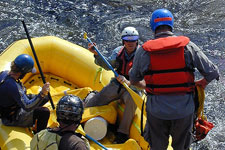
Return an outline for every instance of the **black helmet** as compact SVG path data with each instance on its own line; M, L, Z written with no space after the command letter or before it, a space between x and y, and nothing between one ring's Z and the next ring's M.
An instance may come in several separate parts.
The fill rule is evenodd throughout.
M62 121L62 122L67 124L72 123L77 123L77 124L81 121L84 107L83 108L83 103L79 97L72 95L65 95L67 96L63 96L59 101L57 105L56 112L57 117L57 121Z

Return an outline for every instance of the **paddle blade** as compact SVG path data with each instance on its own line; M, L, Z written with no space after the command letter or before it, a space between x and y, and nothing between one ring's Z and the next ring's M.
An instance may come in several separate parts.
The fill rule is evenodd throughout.
M85 31L84 35L84 39L85 39L89 38L87 37L87 33Z
M76 131L84 136L86 136L86 134L81 126L79 125Z
M141 97L140 95L139 95L131 89L130 89L126 83L123 83L123 85L127 90L131 96L138 108L141 110L143 101L144 101Z

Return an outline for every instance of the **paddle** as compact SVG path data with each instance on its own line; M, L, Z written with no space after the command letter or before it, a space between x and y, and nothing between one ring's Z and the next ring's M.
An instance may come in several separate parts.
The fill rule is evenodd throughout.
M37 56L34 48L30 37L25 23L26 22L22 21L23 26L27 36L29 43L33 53L34 57L40 73L43 83L45 84L46 82L45 78L40 65L38 59L38 57ZM49 92L48 91L48 95L53 111L55 108L55 107L51 96Z
M99 142L87 134L83 131L81 129L77 128L77 131L81 134L87 138L91 140L95 143L101 147L106 150L110 150L107 148Z
M140 110L141 110L142 106L143 99L135 92L131 89L129 87L124 81L122 84L127 90L130 94L135 103ZM104 57L96 47L95 45L94 48L95 50L102 59L111 70L112 70L116 77L120 76L119 75L114 69L111 65ZM88 38L86 31L84 34L84 39L87 39L88 42L94 45L92 41Z

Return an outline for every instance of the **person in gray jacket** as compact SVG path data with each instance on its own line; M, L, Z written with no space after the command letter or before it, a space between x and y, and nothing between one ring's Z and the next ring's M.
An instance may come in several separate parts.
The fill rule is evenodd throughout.
M129 134L130 126L132 122L135 113L136 107L136 105L132 99L132 98L129 93L123 86L121 83L123 81L128 84L128 87L130 85L128 73L130 69L132 66L133 60L138 44L139 35L137 30L133 27L126 27L122 32L122 40L123 46L120 46L113 50L113 51L111 55L107 60L116 70L119 75L117 78L112 78L111 82L100 91L100 92L93 96L89 95L85 100L85 107L89 107L106 105L113 101L120 99L125 103L125 106L122 120L121 121L117 130L116 138L114 142L118 144L123 143L129 138ZM95 63L100 66L107 70L110 70L101 58L93 48L93 47L94 46L89 44L89 48L88 48L94 55L95 59Z
M138 49L134 59L133 67L131 69L129 73L131 83L137 87L146 89L148 96L146 104L147 120L144 132L144 138L150 144L151 150L167 150L170 135L172 138L172 146L174 150L188 150L190 147L192 137L191 135L193 126L195 106L194 97L195 86L200 86L204 88L214 79L219 79L219 70L207 57L198 46L191 42L189 38L184 36L176 36L172 33L174 20L172 13L166 9L157 9L152 14L150 21L151 28L154 33L155 39L146 42ZM197 69L203 77L202 79L195 81L194 78L194 70Z

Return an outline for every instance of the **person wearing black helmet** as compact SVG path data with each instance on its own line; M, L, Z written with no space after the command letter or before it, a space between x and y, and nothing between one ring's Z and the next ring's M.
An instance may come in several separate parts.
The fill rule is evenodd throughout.
M127 27L123 29L121 37L123 46L120 46L113 50L111 56L107 59L110 64L111 64L113 68L115 68L119 75L117 78L113 78L109 84L103 88L100 92L93 96L88 96L85 100L85 107L89 107L106 105L113 101L120 99L121 100L125 103L125 107L122 120L121 121L117 130L116 140L113 142L118 144L123 143L130 138L129 137L130 126L132 122L135 113L136 107L136 105L132 99L131 95L126 90L121 83L121 82L125 82L128 86L130 85L128 73L130 69L132 66L133 60L136 50L139 46L138 44L139 34L137 30L133 27ZM89 44L88 50L89 49L94 55L95 59L95 63L100 66L107 70L110 70L101 58L93 48L93 45Z
M84 109L82 100L78 97L73 95L67 95L62 97L59 101L57 105L56 112L57 120L59 124L59 127L54 128L50 128L43 130L35 135L32 139L30 144L31 146L31 150L51 149L68 150L89 150L90 146L86 138L82 136L82 135L75 132L75 131L78 127L82 118L83 111ZM47 137L48 139L45 138ZM55 140L58 139L57 141ZM55 146L57 147L52 147Z
M42 107L48 100L47 93L48 95L50 83L44 84L39 94L35 95L26 95L26 89L20 81L27 73L31 72L35 73L34 62L32 57L26 54L21 54L15 58L15 60L11 63L11 67L10 71L4 71L0 73L0 100L1 98L0 105L0 117L4 125L9 126L31 127L37 123L36 131L35 129L34 132L38 132L41 130L46 128L49 118L50 112L47 107Z
M195 107L194 98L195 86L197 85L204 88L208 85L208 83L215 79L219 80L219 71L216 65L211 62L198 46L191 42L189 38L185 36L174 36L173 29L174 17L170 11L166 9L157 9L152 14L150 21L150 27L154 33L155 39L145 42L135 55L133 66L129 72L131 84L146 89L148 95L148 99L146 103L147 120L144 132L144 139L150 143L151 150L167 150L170 135L172 138L172 146L174 150L188 150L190 147L192 136L191 134L193 125ZM195 81L193 72L196 68L203 77L202 79Z

